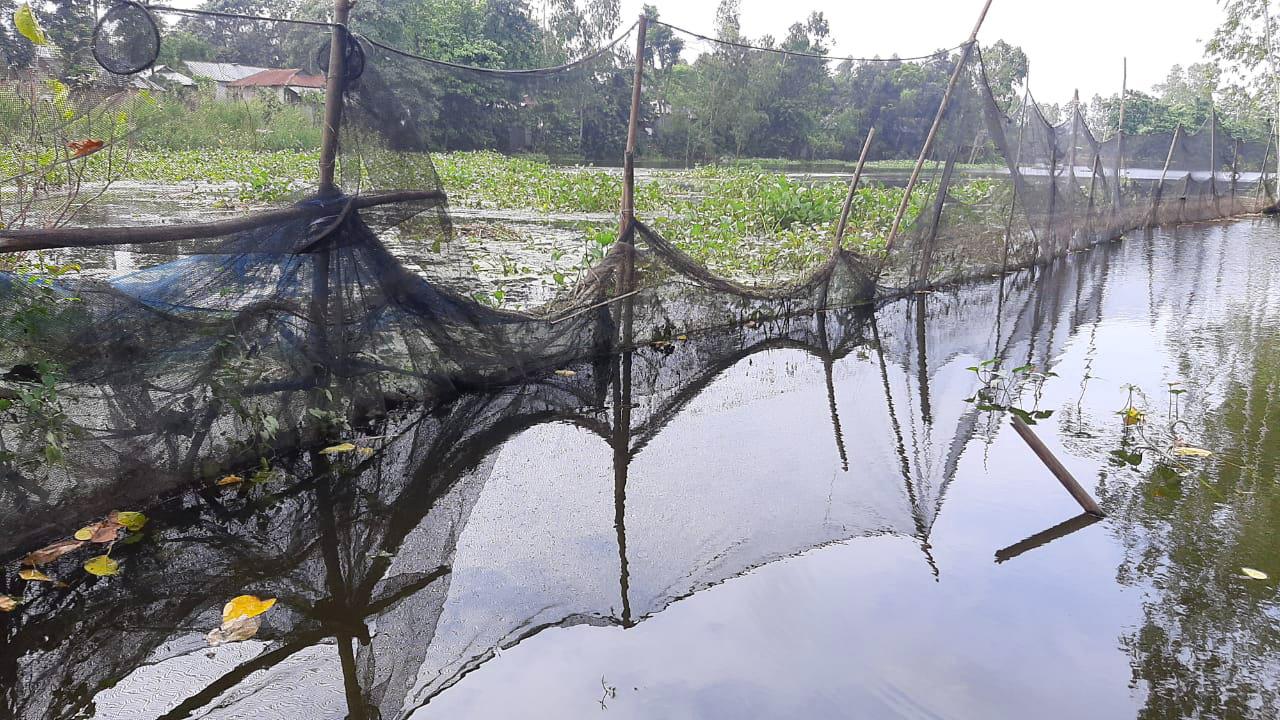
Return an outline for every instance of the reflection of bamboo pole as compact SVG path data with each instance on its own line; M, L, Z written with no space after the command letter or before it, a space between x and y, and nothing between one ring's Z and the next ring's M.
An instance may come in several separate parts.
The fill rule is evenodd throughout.
M1024 553L1042 546L1096 523L1102 519L1097 516L1086 512L1036 534L1005 548L996 551L995 555L997 564L1014 558Z
M319 193L326 194L334 192L336 188L334 180L346 73L345 63L348 39L346 26L353 0L334 0L334 25L330 43L328 74L326 86L325 107L319 170Z
M855 195L868 155L870 146L876 132L873 125L869 131L861 151L848 191L841 213L835 236L833 247L833 252L838 253L842 248L842 242L845 235Z
M1080 505L1085 512L1100 517L1104 516L1103 512L1094 500L1074 478L1066 468L1022 419L1013 414L1012 422L1016 431L1065 488Z
M979 17L963 50L950 78L932 125L920 152L904 192L903 198L899 206L885 246L886 260L895 242L903 220L910 205L911 197L940 128L946 111L952 96L976 43L978 33L992 4L992 0L986 0Z
M1164 185L1181 132L1181 126L1177 126L1174 131L1164 166L1158 183L1153 193L1152 202L1147 223L1147 228L1157 224L1157 215L1163 192Z

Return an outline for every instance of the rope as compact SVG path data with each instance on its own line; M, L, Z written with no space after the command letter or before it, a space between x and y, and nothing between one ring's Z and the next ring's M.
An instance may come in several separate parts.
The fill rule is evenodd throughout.
M946 49L942 49L929 54L911 57L876 58L840 57L775 48L771 48L715 38L685 29L660 20L650 20L654 24L664 26L672 30L713 43L745 49L796 57L810 58L828 61L879 62L897 62L933 59L950 53L963 47L967 42Z
M317 21L297 19L289 19L255 15L234 13L197 9L188 9L159 5L146 5L147 10L198 16L204 16L231 19L238 19L293 24L320 27L332 29L338 25L325 21Z
M356 36L373 46L400 56L444 67L484 74L503 76L532 77L554 74L570 70L589 63L610 52L623 40L629 37L638 24L638 20L607 44L583 57L565 64L549 67L525 69L508 69L488 68L451 62L419 55L384 44L363 35Z

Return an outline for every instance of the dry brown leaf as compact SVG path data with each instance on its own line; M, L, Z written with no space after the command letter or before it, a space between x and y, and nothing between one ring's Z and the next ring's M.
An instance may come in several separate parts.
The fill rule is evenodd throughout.
M53 578L41 571L33 568L24 568L19 573L19 577L24 580L36 582L54 582Z
M22 559L21 564L29 566L35 566L50 563L68 553L78 549L86 543L78 540L61 540L50 545L30 553Z
M102 544L113 542L117 539L122 525L109 518L81 529L75 533L75 540L85 541Z
M16 610L19 605L19 601L10 596L6 595L0 594L0 611L9 612Z
M565 369L559 369L555 371L556 376L567 377L572 377L576 375L576 371Z
M243 478L237 475L228 475L216 481L216 486L227 486L241 483L243 482Z
M206 637L209 646L217 646L225 643L242 641L252 638L260 628L262 620L261 615L252 617L245 617L229 622L224 622L221 627L215 629L208 633Z

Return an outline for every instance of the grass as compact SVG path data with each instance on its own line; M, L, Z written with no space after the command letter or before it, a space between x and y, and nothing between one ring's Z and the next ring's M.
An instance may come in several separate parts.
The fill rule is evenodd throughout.
M719 273L742 280L777 281L794 278L826 259L847 189L846 180L796 177L745 162L701 167L690 171L660 171L641 176L636 188L636 205L641 218L696 259ZM599 259L614 239L622 179L617 169L555 166L540 157L509 157L489 151L432 155L431 163L454 208L523 211L532 214L601 214L609 219L582 218L577 224L584 239L579 269ZM213 183L227 186L210 190L210 203L258 205L304 195L316 184L317 150L303 148L279 149L226 146L200 149L164 148L140 143L115 160L114 179L162 184ZM867 182L857 193L844 246L872 256L880 253L902 197L902 189ZM399 181L408 188L431 183L430 166L409 154L391 155L389 167L411 179ZM557 257L545 269L523 268L563 286L574 276ZM106 158L100 153L87 157L87 180L106 178ZM918 214L934 188L919 186L908 209L908 222ZM952 191L980 195L986 180L969 180ZM496 232L514 235L495 221L482 222ZM485 242L481 236L463 231L459 238ZM6 164L0 153L0 171Z

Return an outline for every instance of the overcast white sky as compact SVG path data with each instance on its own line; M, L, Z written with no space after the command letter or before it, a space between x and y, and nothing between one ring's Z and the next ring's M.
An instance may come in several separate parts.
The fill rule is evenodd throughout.
M1065 102L1076 87L1086 102L1096 93L1107 95L1120 91L1122 58L1128 56L1129 88L1145 90L1164 79L1171 65L1200 61L1204 42L1219 24L1223 12L1214 0L1069 0L1052 3L1039 0L995 0L978 38L987 45L1001 38L1024 49L1030 61L1032 92L1043 102ZM781 39L792 22L801 21L813 10L823 11L831 26L837 55L870 56L913 56L960 44L967 38L984 0L742 0L742 31L753 38L769 33ZM717 0L648 0L669 23L711 35ZM624 21L638 16L645 0L622 0Z

